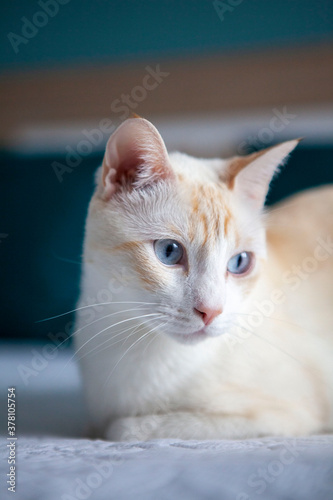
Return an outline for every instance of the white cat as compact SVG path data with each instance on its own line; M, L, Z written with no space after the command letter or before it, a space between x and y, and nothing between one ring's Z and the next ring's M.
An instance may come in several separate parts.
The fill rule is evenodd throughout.
M103 165L97 176L97 188L90 205L86 228L82 290L77 313L75 344L81 367L91 421L95 434L114 440L137 440L166 437L190 439L240 438L263 435L295 435L333 431L333 187L325 187L298 195L263 215L262 210L270 182L278 167L298 143L295 139L248 156L228 159L197 159L181 153L168 154L162 139L153 125L140 117L125 121L111 137L107 145Z

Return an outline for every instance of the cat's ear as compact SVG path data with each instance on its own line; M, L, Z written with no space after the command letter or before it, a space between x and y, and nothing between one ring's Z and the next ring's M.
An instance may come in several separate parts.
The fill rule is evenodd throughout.
M260 209L264 204L268 191L270 182L290 153L297 145L301 139L297 139L281 143L275 146L241 157L234 157L227 161L220 176L221 178L235 194L245 199L249 202L256 208Z
M156 128L148 121L140 117L127 119L112 135L107 144L102 169L102 195L104 200L108 201L117 190L121 184L128 186L140 188L149 185L161 179L165 179L173 177L173 172L168 159L168 154L164 142Z

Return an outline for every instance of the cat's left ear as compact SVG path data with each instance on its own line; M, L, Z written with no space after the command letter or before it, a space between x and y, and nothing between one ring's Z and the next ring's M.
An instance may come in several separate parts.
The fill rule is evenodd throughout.
M158 180L170 178L174 175L168 159L168 154L162 138L156 128L148 121L139 117L128 119L122 123L112 135L107 143L102 170L102 195L104 200L108 201L121 185L140 188L150 185Z
M223 170L220 177L237 196L244 198L259 210L264 205L271 180L278 171L280 165L282 165L291 151L296 147L301 139L296 139L281 143L277 145L243 157L234 157L225 163Z

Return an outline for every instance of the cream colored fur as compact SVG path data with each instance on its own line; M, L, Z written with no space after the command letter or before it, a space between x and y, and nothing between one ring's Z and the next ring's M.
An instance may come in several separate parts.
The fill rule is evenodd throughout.
M271 178L298 141L289 141L246 159L216 160L195 159L179 152L168 155L162 140L154 127L141 118L126 121L109 140L103 166L97 177L97 188L91 203L87 220L81 297L78 306L75 340L93 431L97 435L116 440L142 440L164 437L191 439L240 438L265 435L296 435L333 431L333 187L323 187L297 195L262 214L262 208ZM153 241L168 237L181 242L186 249L188 266L168 267L158 261L153 248ZM247 277L233 277L226 272L227 260L241 251L252 251L256 256L255 265ZM205 328L195 309L201 303L224 310Z

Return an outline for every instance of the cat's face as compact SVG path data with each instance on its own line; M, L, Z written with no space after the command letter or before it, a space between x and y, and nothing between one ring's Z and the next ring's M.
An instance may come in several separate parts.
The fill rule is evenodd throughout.
M167 154L164 144L155 128L145 120L133 119L125 122L111 138L108 144L97 190L91 204L87 228L86 250L103 274L112 273L113 268L126 270L127 282L125 294L128 299L150 303L149 310L159 313L160 330L183 342L193 342L225 332L253 288L260 271L260 264L265 255L265 236L260 212L270 180L277 166L295 144L288 143L250 157L226 160L199 160L180 153Z

